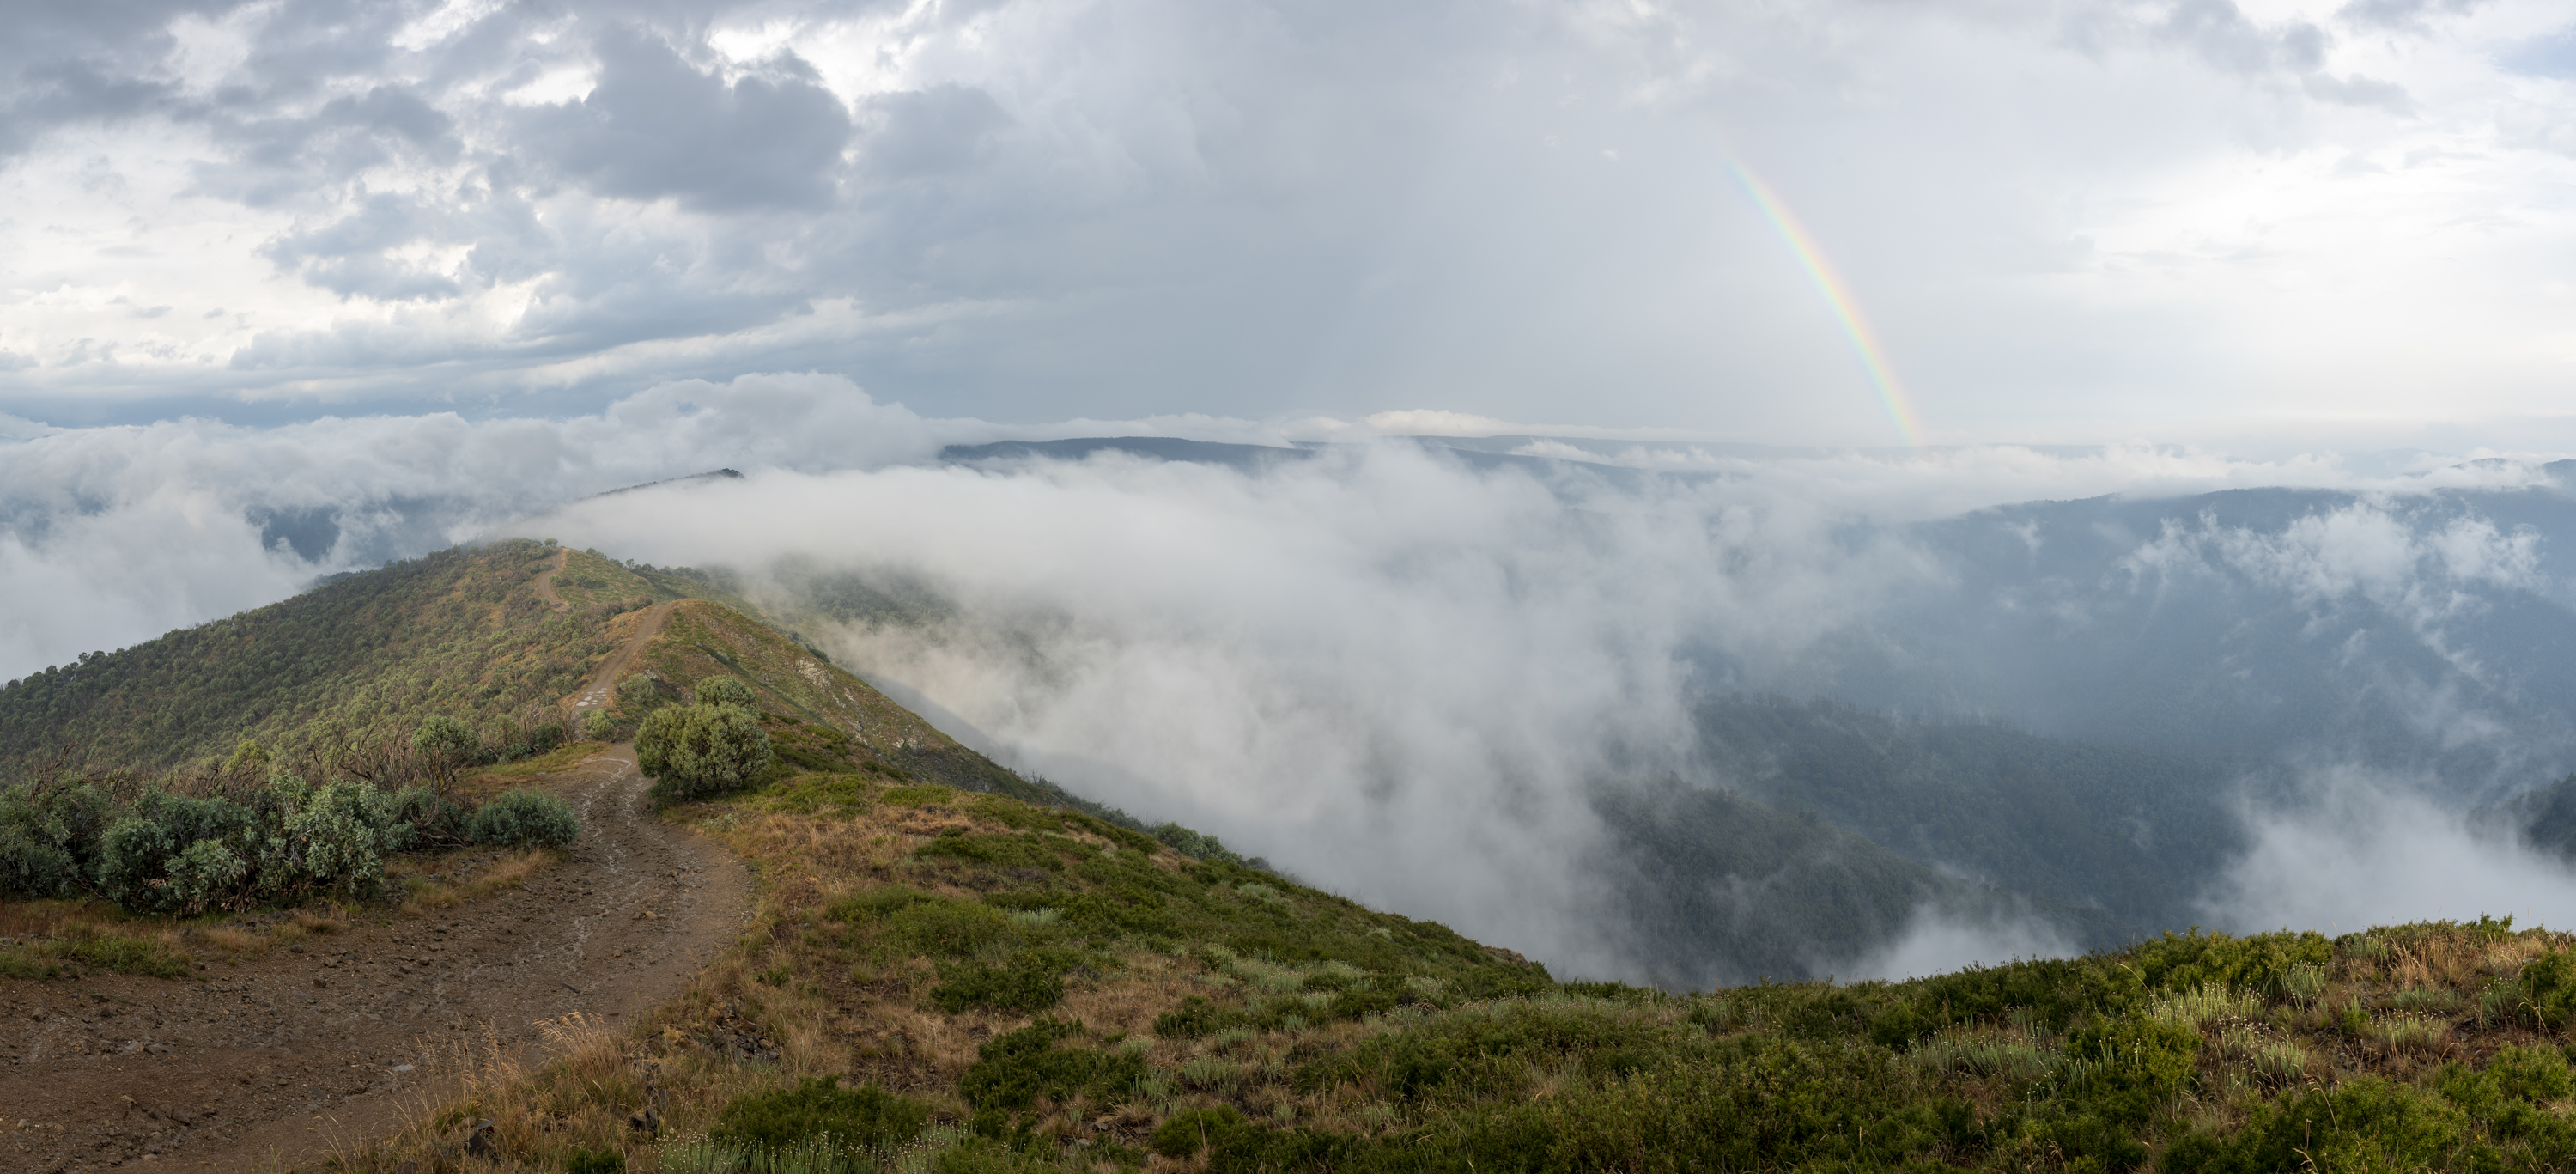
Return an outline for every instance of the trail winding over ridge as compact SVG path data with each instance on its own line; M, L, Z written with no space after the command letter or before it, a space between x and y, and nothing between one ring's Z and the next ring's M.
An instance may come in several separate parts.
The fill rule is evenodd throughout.
M400 1127L429 1090L425 1060L440 1047L480 1039L487 1025L505 1045L534 1045L534 1021L579 1011L625 1024L680 993L697 973L737 939L752 904L747 869L716 843L654 817L630 745L613 745L568 769L529 780L568 799L582 818L582 835L560 864L534 874L522 888L298 942L233 962L211 961L187 981L102 974L79 980L0 980L0 1169L55 1174L148 1161L194 1171L245 1172L316 1164L336 1147L381 1139ZM596 709L668 611L667 603L645 617L576 703L577 710Z

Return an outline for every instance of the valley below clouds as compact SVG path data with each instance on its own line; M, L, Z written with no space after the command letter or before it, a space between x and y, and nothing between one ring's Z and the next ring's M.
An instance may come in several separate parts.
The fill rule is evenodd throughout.
M1382 434L1368 421L1189 418L1019 426L921 416L830 376L786 375L665 384L570 420L362 417L261 428L197 422L30 432L0 476L8 678L282 598L321 577L484 537L520 534L718 574L859 672L904 692L1005 763L1152 820L1176 819L1361 900L1414 910L1572 973L1692 987L1806 974L1908 974L2019 955L2071 952L2184 926L2344 928L2385 916L2576 915L2565 863L2471 814L2576 771L2576 717L2560 656L2576 626L2560 552L2576 531L2576 496L2563 470L2533 460L2431 461L2395 474L2322 458L2247 463L2181 449L1978 447L1882 454L1579 437L1498 442ZM747 476L591 495L722 466ZM1176 441L1048 448L1047 440L1125 435Z

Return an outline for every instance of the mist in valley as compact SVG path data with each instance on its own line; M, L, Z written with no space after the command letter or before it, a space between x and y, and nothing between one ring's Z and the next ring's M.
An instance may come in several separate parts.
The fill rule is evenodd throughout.
M923 418L824 380L663 387L588 421L454 425L383 460L307 466L268 480L224 478L280 442L274 433L209 429L73 434L30 447L96 509L62 518L22 486L18 516L57 516L56 530L21 530L23 584L142 564L175 525L234 561L226 575L101 576L16 632L25 664L37 631L143 629L454 540L516 532L720 575L844 663L897 691L1003 762L1144 818L1196 826L1292 875L1522 951L1563 973L1695 988L1767 977L1907 975L2009 957L2085 951L2183 927L2348 929L2402 917L2569 918L2576 880L2495 806L2576 771L2576 718L2558 650L2576 633L2559 554L2576 522L2576 494L2545 461L2437 462L2394 475L2318 462L2249 463L2172 450L1713 453L1682 444L1498 445L1403 437L1309 440L1224 422L1179 445L992 446L996 425ZM745 477L586 497L655 468L710 464L741 434L794 445L799 423L836 411L870 448L777 448ZM651 454L623 467L513 459L590 451ZM355 449L382 424L349 422L334 439Z

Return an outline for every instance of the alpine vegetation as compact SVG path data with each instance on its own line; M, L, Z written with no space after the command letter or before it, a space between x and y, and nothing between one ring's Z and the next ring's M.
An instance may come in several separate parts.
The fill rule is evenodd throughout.
M695 799L743 787L759 776L774 760L773 746L754 711L752 691L736 678L721 675L698 683L698 704L656 708L642 720L634 741L639 769L655 781L654 795L667 800Z
M561 798L531 791L511 791L472 809L420 782L393 788L351 777L309 779L297 770L279 768L256 782L219 774L138 783L124 776L41 778L0 787L0 897L104 900L132 913L193 915L323 899L367 900L384 890L386 857L394 853L478 844L560 847L578 838L578 819Z

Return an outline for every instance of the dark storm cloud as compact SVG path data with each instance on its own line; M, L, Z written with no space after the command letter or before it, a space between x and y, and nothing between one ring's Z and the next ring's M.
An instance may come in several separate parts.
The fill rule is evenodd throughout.
M583 100L534 113L527 119L530 145L558 160L561 168L599 194L647 200L674 197L695 208L714 210L826 206L833 200L842 151L853 129L847 111L802 61L788 55L766 63L760 73L727 82L719 75L693 67L657 35L627 27L607 32L594 43L600 64L598 86Z

